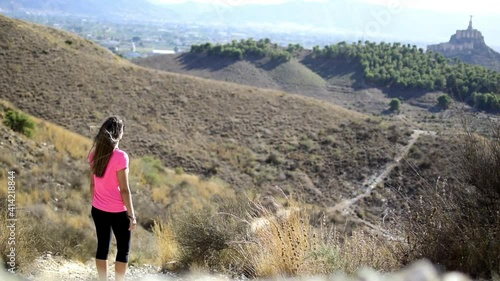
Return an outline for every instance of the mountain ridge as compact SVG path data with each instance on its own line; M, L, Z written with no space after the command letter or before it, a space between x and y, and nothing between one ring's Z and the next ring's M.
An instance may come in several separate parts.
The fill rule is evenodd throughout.
M6 0L0 0L0 9L6 12L15 14L22 13L29 13L53 15L75 15L85 17L93 17L110 20L109 19L121 21L132 20L143 20L165 18L165 15L175 18L179 16L174 11L162 6L155 5L146 0L128 1L130 0L84 0L74 0L68 1L56 0L44 1L22 0L14 2Z

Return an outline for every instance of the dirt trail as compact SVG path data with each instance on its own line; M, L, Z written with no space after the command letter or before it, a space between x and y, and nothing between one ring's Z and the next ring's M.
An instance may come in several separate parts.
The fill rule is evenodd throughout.
M73 281L90 280L97 280L97 272L93 261L83 262L68 260L58 256L55 257L48 254L35 260L32 267L26 272L19 274L27 280L34 281L57 280ZM158 273L161 271L159 267L148 265L143 265L139 267L130 265L126 276L126 280L171 280L172 275ZM114 262L109 262L108 272L109 280L114 280Z
M332 207L327 210L327 213L330 213L338 211L343 211L356 203L360 200L369 196L374 189L391 173L393 169L399 165L401 160L405 158L409 152L412 146L414 145L421 135L436 135L436 132L419 130L414 130L411 136L407 145L403 147L401 151L395 159L382 170L368 178L363 182L362 186L366 188L365 192L364 192L353 198L344 200Z

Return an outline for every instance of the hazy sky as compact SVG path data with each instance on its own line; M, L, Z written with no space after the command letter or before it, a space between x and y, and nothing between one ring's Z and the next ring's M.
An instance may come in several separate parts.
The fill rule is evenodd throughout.
M448 41L450 36L458 29L466 29L469 21L469 15L474 15L474 27L480 30L486 38L487 43L499 47L500 45L500 0L495 0L149 0L153 2L170 3L179 3L190 1L209 3L236 7L248 4L255 4L270 5L291 2L316 2L325 3L325 10L331 12L332 18L338 17L339 12L351 17L346 20L352 28L358 31L372 28L369 24L378 23L381 36L390 41L394 38L422 40L435 43ZM332 22L330 29L334 29L339 23Z
M417 10L425 10L441 12L471 13L475 15L500 15L500 1L496 0L353 0L353 2L357 2L360 6L364 3L386 6L395 5L400 5L405 8ZM294 1L313 2L332 2L337 0L189 0L191 1L210 3L218 3L224 5L235 6L249 4L257 4L268 5L277 4ZM152 0L153 2L172 3L180 3L188 1L188 0Z
M477 16L486 15L500 15L500 2L497 0L417 0L354 0L357 2L361 2L374 4L387 6L390 3L398 3L408 10L424 10L451 13L470 13Z

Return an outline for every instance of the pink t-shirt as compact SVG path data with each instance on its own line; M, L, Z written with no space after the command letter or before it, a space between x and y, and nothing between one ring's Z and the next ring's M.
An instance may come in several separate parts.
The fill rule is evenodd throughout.
M94 194L92 206L103 211L116 213L119 212L128 211L121 197L119 183L117 175L117 171L128 168L129 164L129 159L127 153L117 148L113 152L113 153L109 161L103 177L100 178L93 174L94 180ZM94 150L88 157L89 164L92 160L94 155Z

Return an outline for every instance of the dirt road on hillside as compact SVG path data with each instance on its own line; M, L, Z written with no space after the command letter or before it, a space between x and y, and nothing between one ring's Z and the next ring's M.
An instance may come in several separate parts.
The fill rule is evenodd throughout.
M374 189L391 173L394 168L400 165L401 160L403 160L408 154L413 145L415 144L421 135L436 135L436 132L419 130L414 130L412 135L410 137L408 144L404 146L393 162L389 163L385 168L368 178L363 182L362 187L367 189L364 192L353 198L344 200L332 207L327 210L327 213L330 213L338 211L343 211L355 204L360 200L369 196Z

